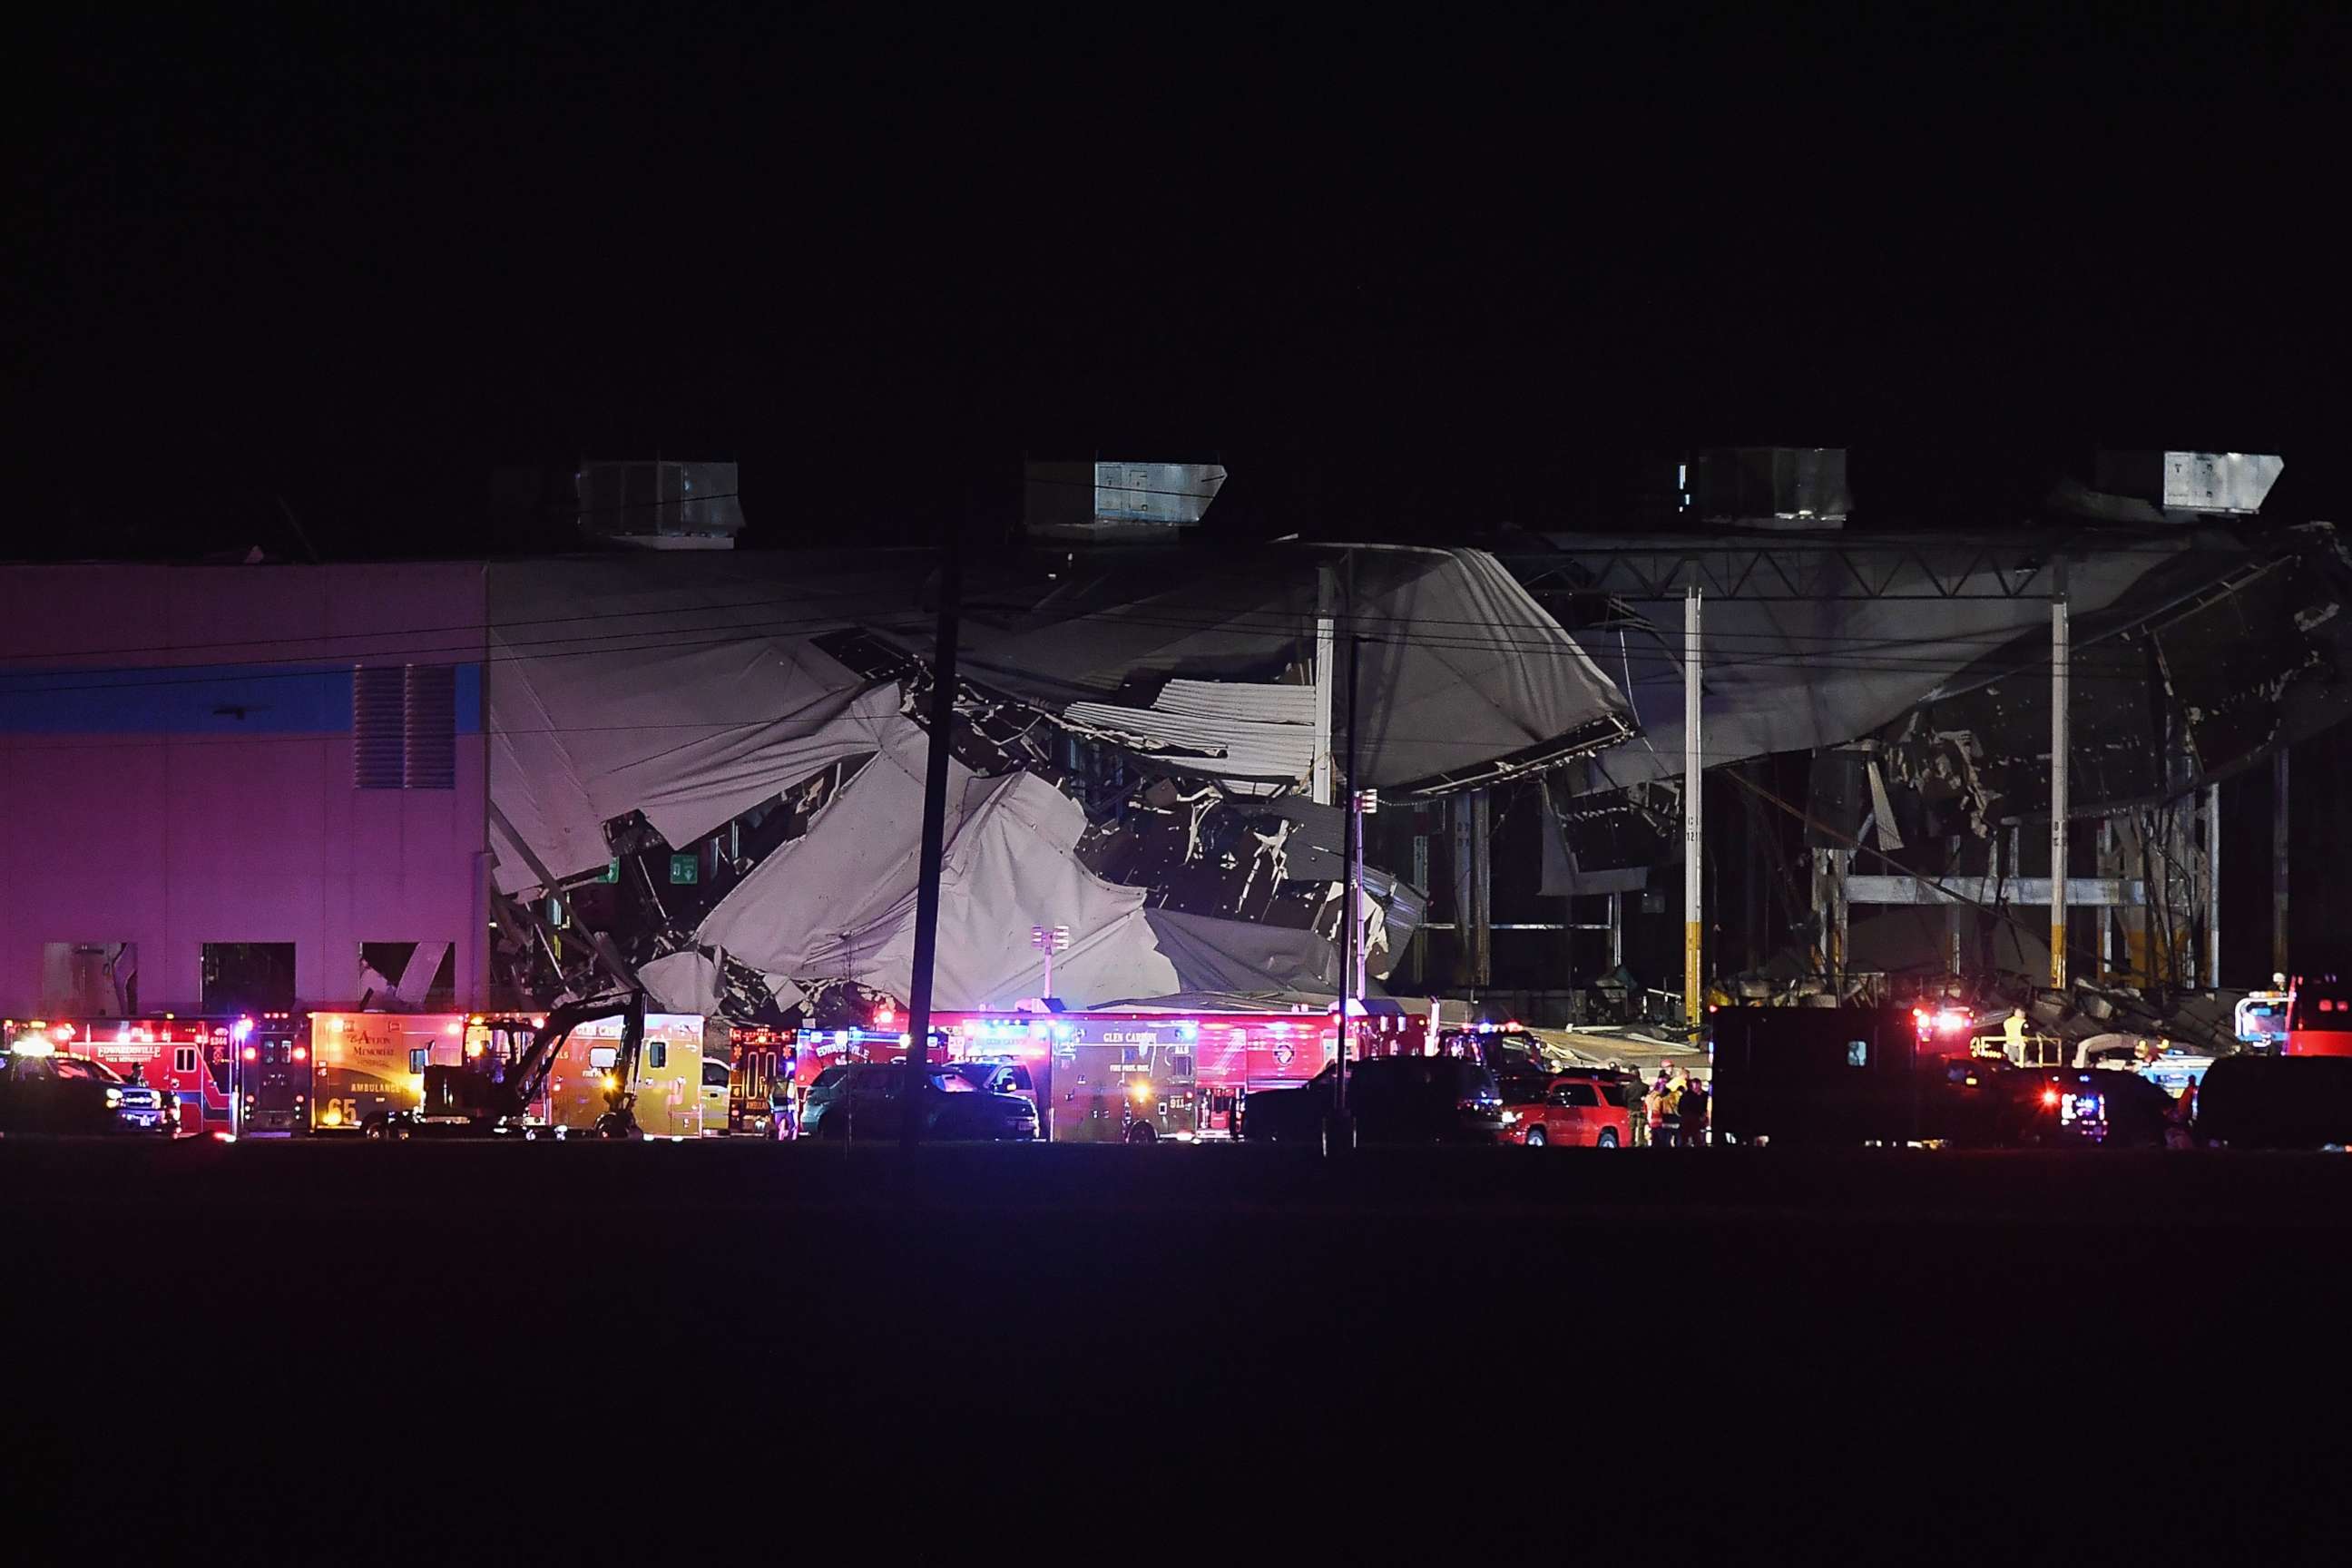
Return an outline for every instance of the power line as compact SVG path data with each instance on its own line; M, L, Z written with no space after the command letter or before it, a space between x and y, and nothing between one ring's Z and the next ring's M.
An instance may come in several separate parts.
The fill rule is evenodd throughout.
M1707 671L1778 666L1801 660L1807 667L1846 672L1929 673L1939 671L1959 675L1976 662L1851 657L1834 660L1804 650L1777 649L1730 660L1709 660ZM1581 658L1605 672L1601 658L1565 634L1567 640L1521 641L1507 638L1468 638L1423 636L1385 637L1376 634L1359 634L1365 644L1379 647L1411 647L1500 655L1517 653ZM1246 631L1269 628L1237 627L1231 620L1191 619L1123 612L1104 612L1105 616L1115 614L1122 624L1189 631ZM1681 668L1680 657L1668 650L1643 649L1621 656ZM2077 668L2077 679L2108 679L2142 685L2141 677ZM2048 663L2025 659L2003 666L2006 673L2027 674L2050 668ZM2032 634L2021 633L2008 640L2023 641Z
M77 685L33 688L0 686L0 701L10 697L122 690L161 687L217 685L231 681L314 679L348 674L352 667L348 661L282 660L229 661L200 668L251 670L247 675L199 674L186 678L92 682ZM521 665L563 658L628 655L736 645L747 640L742 635L730 635L701 638L669 639L625 647L566 648L502 657L493 653L486 658L475 645L376 652L358 657L379 659L404 659L410 667L462 668L470 666ZM619 637L667 637L660 632L635 630L595 636L581 635L542 639L542 644L606 641ZM809 635L804 620L750 624L734 629L740 634L768 626L791 628L793 636ZM864 623L862 629L909 630L887 619ZM474 657L433 661L418 656L452 653ZM289 661L314 666L307 668L279 668ZM373 668L400 668L397 664L379 663Z
M404 627L217 639L209 641L58 650L57 658L85 659L151 653L181 654L222 649L462 634L499 635L511 628L653 616L695 617L747 609L785 608L817 602L879 597L887 591L879 586L833 590L797 590L789 595L703 605L667 605ZM1332 616L1341 630L1381 626L1466 626L1490 631L1524 631L1551 637L1576 633L1557 624L1358 613ZM1859 634L1825 634L1727 629L1709 634L1714 640L1791 641L1882 641L1888 647L1978 641L1998 644L2023 634L2017 632L1991 631L1910 639L1881 639ZM1297 628L1294 623L1313 620L1317 612L1253 609L1226 612L1197 611L1201 625L1286 636ZM1121 617L1151 612L1150 602L1056 614L1038 605L979 600L969 606L976 610L1013 616L1049 615L1055 621ZM377 648L291 656L318 660L398 654L401 650ZM1273 618L1276 624L1254 626L1246 617ZM1188 614L1175 607L1161 607L1164 615ZM1635 626L1582 628L1627 631ZM1640 622L1637 629L1655 631L1648 622ZM662 635L649 627L644 636Z
M600 652L634 652L711 646L757 636L810 632L807 616L698 626L725 636L679 640L667 628L648 627L605 633L578 632L524 641L503 635L508 628L654 616L688 619L825 600L871 598L885 590L871 588L800 591L787 597L740 600L708 605L669 605L435 627L341 633L115 651L195 651L208 646L224 647L465 633L466 644L424 647L387 647L215 662L204 670L266 668L292 662L317 666L353 659L381 661L478 653L470 635L480 632L494 644L487 659L459 658L453 663L508 663ZM1712 643L1749 647L1747 658L1714 661L1713 669L1762 668L1802 661L1806 668L1844 673L1962 673L1971 663L1937 657L1905 658L1892 649L1981 643L1989 653L2032 638L2032 627L1914 638L1727 629L1710 634ZM1600 662L1569 629L1548 624L1360 613L1332 618L1374 645L1487 654L1528 653ZM1187 631L1220 631L1279 642L1307 636L1311 612L1266 609L1185 613L1175 607L1130 605L1055 614L1044 605L978 602L974 613L1050 617L1053 625L1088 621ZM139 680L118 679L46 687L4 686L13 676L0 670L0 694L33 695L166 685L215 684L226 678L215 673ZM1618 663L1681 665L1653 627L1644 626L1659 644L1636 649L1623 644L1633 628L1619 627ZM1475 626L1481 635L1451 637L1415 630L1390 637L1354 629L1378 626ZM561 653L518 654L514 649L583 643L607 643L628 638L656 639L631 648L569 648ZM1842 645L1836 655L1782 647L1783 640L1799 637ZM2078 679L2139 682L2140 677L2084 668ZM2048 669L2047 662L2020 658L2003 667L2016 675ZM1541 633L1540 640L1499 635L1512 628ZM896 629L891 619L866 622L866 629ZM68 658L104 657L100 650L83 650ZM2128 621L2101 637L2135 630ZM313 668L284 672L297 677L326 672ZM845 620L837 630L860 629L857 622Z
M61 658L110 658L126 654L193 652L211 648L229 648L414 636L434 636L462 633L494 634L508 628L657 616L694 616L736 609L776 607L824 600L880 596L881 588L799 591L790 595L706 605L668 605L624 610L598 610L564 616L527 617L365 631L331 631L270 637L248 637L203 642L62 650L55 656ZM365 656L365 652L351 655L326 653L310 657L325 659Z
M455 623L433 626L343 632L332 631L273 637L222 639L206 642L64 650L58 658L100 658L146 652L184 653L211 647L243 647L280 644L464 632L493 632L504 627L651 616L692 616L743 608L778 607L814 601L863 597L885 590L873 587L847 589L796 589L787 595L722 603L584 612L576 615ZM1556 621L1534 622L1339 610L1328 613L1339 629L1394 624L1465 626L1485 631L1523 631L1550 636L1570 630ZM1030 604L969 601L971 606L1015 615L1041 615L1062 620L1108 616L1154 609L1175 611L1145 598L1127 605L1060 613L1050 608L1058 589L1045 590L1043 599ZM1808 632L1773 628L1748 630L1727 628L1708 632L1711 641L1737 637L1796 642L1836 642L1868 634ZM1241 626L1244 617L1276 617L1286 630L1294 621L1311 620L1321 613L1303 605L1297 609L1255 608L1219 612L1201 611ZM1996 644L2024 634L2029 628L1968 630L1904 640L1927 645L1979 641ZM1952 600L1957 604L1991 603L2042 606L2047 600L2024 597L1998 601ZM1663 601L1627 600L1622 593L1593 588L1586 591L1625 605ZM1606 628L1658 630L1654 623L1637 615L1626 626ZM928 559L933 552L911 548L902 553ZM1717 599L1717 605L1746 601ZM2151 553L2178 554L2169 550Z
M13 677L0 671L0 698L204 686L264 679L304 679L342 673L355 658L390 668L392 660L430 668L522 665L555 658L652 653L734 645L757 637L816 636L804 616L710 627L718 636L679 638L656 627L598 634L575 633L522 642L499 637L487 653L477 644L367 650L338 659L299 657L216 662L185 675L34 686L8 685ZM1854 655L1830 657L1797 650L1773 650L1709 662L1710 675L1745 669L1798 668L1847 674L1957 675L1970 668L1970 663ZM1506 638L1356 634L1370 646L1472 653L1495 657L1535 655L1581 661L1606 679L1606 668L1595 655L1566 635L1538 642ZM1236 627L1230 619L1185 619L1101 611L1102 616L1117 614L1122 624L1186 631L1223 630L1282 640L1276 628ZM824 631L919 631L927 617L908 610L912 622L885 618L845 623ZM1620 649L1619 660L1681 668L1680 660L1667 649ZM2084 666L2073 669L2074 679L2144 686L2147 678L2134 673L2102 671ZM2022 659L2003 665L2003 675L2023 676L2049 670L2047 660ZM575 647L583 643L612 643L638 638L628 647Z

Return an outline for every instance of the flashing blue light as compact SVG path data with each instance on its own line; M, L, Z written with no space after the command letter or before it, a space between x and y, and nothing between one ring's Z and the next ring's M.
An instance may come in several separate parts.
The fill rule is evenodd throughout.
M231 1027L232 1037L240 1042L249 1037L253 1028L252 1021L248 1018L241 1018Z
M835 1031L835 1045L845 1047L850 1043L851 1036L850 1031L844 1029Z

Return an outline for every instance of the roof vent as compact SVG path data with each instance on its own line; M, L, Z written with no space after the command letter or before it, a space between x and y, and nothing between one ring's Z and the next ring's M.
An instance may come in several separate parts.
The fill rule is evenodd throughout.
M743 527L736 464L656 460L648 461L583 461L575 476L581 528L586 532L621 543L656 549L730 549Z

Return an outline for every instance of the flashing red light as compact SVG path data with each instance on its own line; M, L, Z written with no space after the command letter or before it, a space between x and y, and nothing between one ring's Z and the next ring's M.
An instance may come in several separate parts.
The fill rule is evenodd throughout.
M307 1061L309 1053L306 1047L297 1044L292 1050L292 1059L297 1062L302 1062Z
M250 1062L257 1060L258 1056L257 1047L248 1045L243 1048L242 1058L246 1061Z
M2042 1091L2042 1100L2044 1105L2050 1107L2055 1107L2059 1103L2061 1096L2055 1089L2047 1089Z

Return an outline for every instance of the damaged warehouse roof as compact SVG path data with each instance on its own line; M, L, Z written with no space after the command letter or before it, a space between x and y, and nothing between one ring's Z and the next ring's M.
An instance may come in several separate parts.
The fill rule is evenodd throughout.
M1537 591L1577 622L1576 637L1632 695L1640 737L1559 776L1556 791L1582 869L1663 859L1665 841L1614 818L1668 818L1678 808L1642 806L1643 786L1678 777L1682 763L1681 598L1694 584L1702 591L1706 658L1701 683L1707 765L1866 742L1886 757L1885 784L1960 803L1965 820L1924 823L1901 797L1887 803L1924 832L1989 831L1989 824L2049 811L2049 609L2062 560L2074 617L2073 807L2080 815L2180 794L2336 721L2344 712L2342 605L2352 596L2352 559L2329 524L2280 530L2210 528L2168 536L2095 531L1990 542L1900 539L1788 542L1738 536L1660 542L1563 539L1557 555L1514 559ZM2168 710L2192 765L2172 770L2165 761Z
M1336 980L1340 902L1330 858L1338 814L1305 799L1318 748L1313 665L1320 609L1361 647L1360 756L1366 783L1399 793L1434 793L1567 760L1631 731L1617 687L1491 556L1470 551L1276 546L1241 559L1161 551L997 563L967 579L938 983L942 1005L995 1005L1039 987L1028 926L1050 918L1077 939L1055 962L1056 990L1078 1003L1179 992L1328 988ZM489 567L488 733L496 885L503 895L566 892L589 944L543 931L508 959L569 984L592 951L606 967L635 967L668 1004L756 1016L846 984L903 996L908 988L928 682L929 556L904 552L525 561ZM1372 869L1374 973L1422 918L1422 890ZM663 888L643 867L655 857L699 847L710 868L689 888Z

